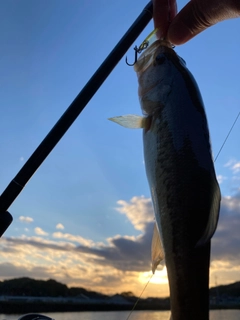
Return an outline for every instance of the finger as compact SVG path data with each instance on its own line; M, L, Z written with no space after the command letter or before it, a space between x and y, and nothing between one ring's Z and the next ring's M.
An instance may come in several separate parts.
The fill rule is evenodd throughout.
M232 18L240 16L240 0L192 0L183 8L175 18L171 24L168 31L167 37L170 42L177 45L182 44L186 42L207 28L221 21Z
M152 0L153 2L153 13L154 27L159 29L157 33L157 37L160 39L165 38L170 24L177 13L177 7L176 0Z

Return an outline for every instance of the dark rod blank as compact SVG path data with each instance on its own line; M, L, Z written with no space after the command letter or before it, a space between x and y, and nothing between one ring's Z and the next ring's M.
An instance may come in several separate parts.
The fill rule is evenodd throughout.
M153 8L151 0L126 33L87 83L59 120L34 152L15 177L9 184L0 197L0 214L2 219L0 221L0 237L5 231L9 225L7 221L11 220L9 216L7 210L22 190L28 181L60 140L79 115L90 100L97 91L126 52L143 30L152 18L152 12ZM3 218L6 214L8 218L5 225L4 224Z

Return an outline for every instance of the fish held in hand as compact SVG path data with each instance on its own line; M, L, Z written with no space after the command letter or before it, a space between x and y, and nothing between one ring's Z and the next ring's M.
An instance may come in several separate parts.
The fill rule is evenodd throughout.
M198 87L184 60L177 55L168 42L157 40L142 53L134 67L138 77L139 87L138 92L142 110L144 116L129 115L109 119L129 128L143 128L144 156L147 176L151 192L156 221L152 244L152 267L154 272L158 264L164 259L166 264L170 289L171 312L173 320L209 320L209 298L208 294L209 278L210 242L217 226L221 196L214 168L210 143L208 126L203 103Z

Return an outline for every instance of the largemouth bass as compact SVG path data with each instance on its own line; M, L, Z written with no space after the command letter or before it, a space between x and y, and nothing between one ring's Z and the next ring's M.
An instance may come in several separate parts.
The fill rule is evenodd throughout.
M168 42L157 40L141 55L135 66L139 83L139 97L144 117L129 115L109 119L126 127L133 128L143 128L144 156L147 176L151 192L156 221L152 244L152 266L154 272L158 264L164 259L166 264L170 290L171 313L173 320L209 320L209 279L210 241L216 229L218 220L220 203L220 192L214 169L207 121L200 92L192 75L186 66L184 60L177 55Z

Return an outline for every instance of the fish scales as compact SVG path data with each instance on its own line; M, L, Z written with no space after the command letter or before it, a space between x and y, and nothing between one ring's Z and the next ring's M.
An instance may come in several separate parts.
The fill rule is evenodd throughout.
M143 127L143 141L146 172L151 192L156 221L156 227L158 232L154 233L153 242L163 247L153 254L153 272L161 260L165 259L167 269L170 291L171 312L173 320L209 320L209 298L208 294L209 282L210 240L216 229L218 219L221 195L215 173L210 143L208 126L203 103L199 89L191 73L186 67L184 60L179 57L167 42L158 40L151 45L140 57L135 67L138 76L139 88L139 96L144 118L131 120L131 116L126 116L124 125L120 118L112 120L128 127ZM156 234L160 238L155 240Z

